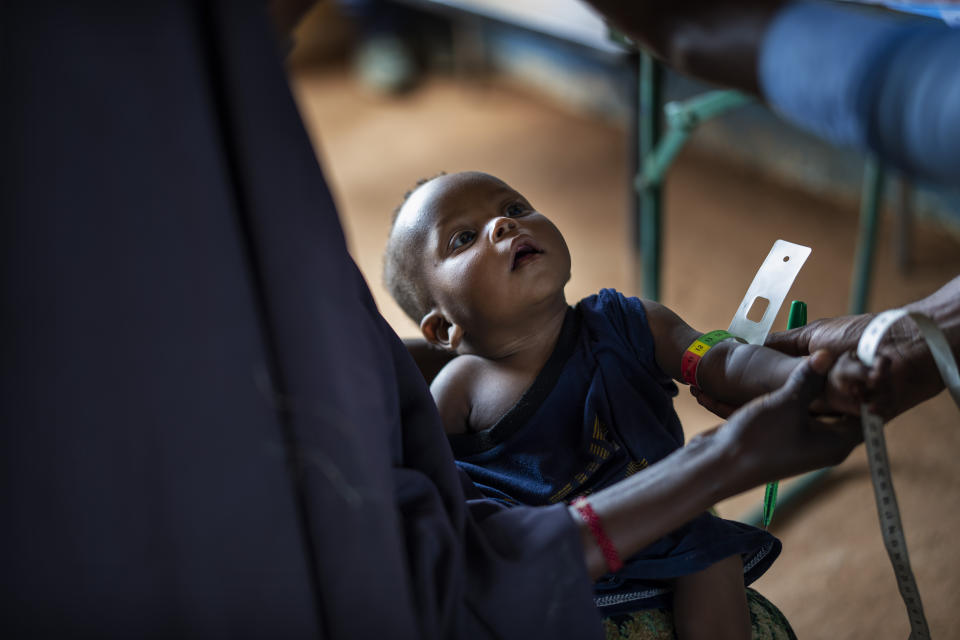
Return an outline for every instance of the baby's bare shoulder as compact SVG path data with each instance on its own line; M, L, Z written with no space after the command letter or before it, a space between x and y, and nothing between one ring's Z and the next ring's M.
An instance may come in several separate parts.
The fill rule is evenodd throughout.
M439 372L430 385L430 389L438 408L445 430L449 433L463 433L467 431L474 398L488 376L491 369L489 361L474 355L462 355L453 359Z

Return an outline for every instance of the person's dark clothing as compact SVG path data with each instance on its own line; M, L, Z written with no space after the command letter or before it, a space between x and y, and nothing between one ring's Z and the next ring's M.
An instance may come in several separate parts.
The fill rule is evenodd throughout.
M307 637L344 638L599 637L601 632L577 530L565 507L508 509L480 497L455 467L428 389L402 344L382 319L347 251L337 213L290 95L262 1L200 1L6 3L0 26L1 219L0 320L0 514L0 634L4 637Z

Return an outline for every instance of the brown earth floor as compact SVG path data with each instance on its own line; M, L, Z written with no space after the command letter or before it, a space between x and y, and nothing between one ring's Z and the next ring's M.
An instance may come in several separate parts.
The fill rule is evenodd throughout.
M571 302L607 286L637 295L629 230L626 137L618 128L567 112L538 97L497 81L480 87L437 77L401 99L366 94L341 70L299 70L294 75L295 92L341 212L351 251L369 282L383 313L403 337L417 335L417 329L398 309L380 284L381 257L392 209L416 179L443 171L480 169L504 178L557 224L569 242L574 274L566 292ZM672 170L666 193L663 301L699 330L725 327L773 241L779 237L814 248L789 297L807 300L811 318L841 314L846 310L856 226L855 204L832 204L782 187L717 161L685 153ZM771 529L785 543L782 557L755 586L783 610L802 639L907 638L908 624L880 535L862 447L828 476L819 489L797 507L780 512ZM888 428L890 454L913 566L935 638L960 638L960 550L950 542L949 531L960 531L960 414L944 393L894 421ZM881 229L871 310L895 307L930 292L960 272L960 243L957 236L926 222L916 228L914 269L905 277L894 264L889 223ZM682 389L676 405L689 434L717 422ZM762 489L720 503L721 515L735 518L760 503ZM785 325L783 310L774 329Z

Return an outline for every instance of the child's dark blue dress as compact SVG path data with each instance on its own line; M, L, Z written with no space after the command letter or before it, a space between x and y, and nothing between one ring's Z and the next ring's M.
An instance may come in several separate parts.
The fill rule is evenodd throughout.
M610 485L642 469L684 445L683 431L671 401L678 389L655 362L653 341L641 301L606 289L568 310L557 346L537 378L517 404L492 427L484 432L449 436L457 461L486 495L511 503L538 505L570 500ZM782 549L779 541L769 533L747 525L703 514L630 558L621 572L598 580L595 597L605 613L665 606L669 589L664 580L696 572L738 552L743 558L745 584L750 584L769 567Z

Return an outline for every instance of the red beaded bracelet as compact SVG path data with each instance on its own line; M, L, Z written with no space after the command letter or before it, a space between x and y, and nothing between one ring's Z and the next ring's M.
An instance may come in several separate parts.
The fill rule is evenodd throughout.
M623 567L623 563L611 540L606 534L599 518L585 497L578 497L571 504L583 520L587 524L603 555L610 573L615 573Z

